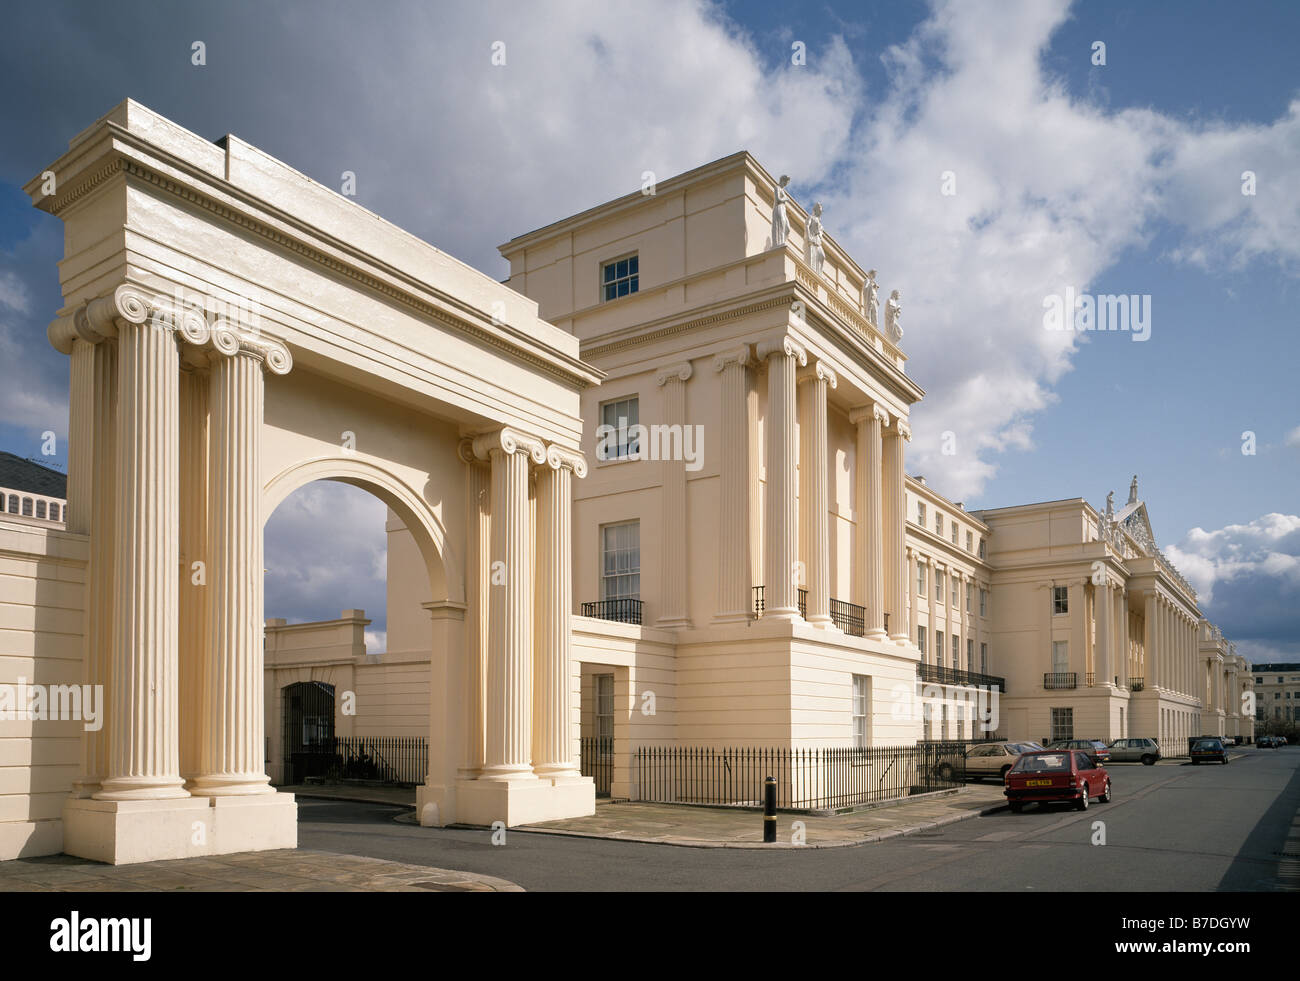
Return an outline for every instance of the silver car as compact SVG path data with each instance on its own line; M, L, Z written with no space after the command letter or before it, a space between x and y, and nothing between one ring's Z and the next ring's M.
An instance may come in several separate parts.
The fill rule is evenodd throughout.
M972 779L978 779L984 777L994 777L1000 779L1022 753L1043 750L1037 743L1026 741L1008 741L1004 742L977 744L967 749L965 758L966 776Z
M1120 738L1110 743L1111 762L1140 762L1145 765L1154 765L1161 757L1160 749L1155 739L1149 738Z

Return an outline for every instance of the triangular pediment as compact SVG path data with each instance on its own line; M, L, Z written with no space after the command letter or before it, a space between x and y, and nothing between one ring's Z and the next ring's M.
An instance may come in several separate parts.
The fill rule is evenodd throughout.
M1144 502L1139 501L1128 505L1115 515L1117 522L1123 530L1146 555L1158 554L1158 549Z

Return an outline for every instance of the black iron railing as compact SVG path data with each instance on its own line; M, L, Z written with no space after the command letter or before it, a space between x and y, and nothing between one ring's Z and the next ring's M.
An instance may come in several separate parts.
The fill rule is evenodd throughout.
M789 810L828 809L876 803L959 786L965 777L965 743L930 743L912 745L854 748L640 747L635 756L636 785L632 796L637 801L751 807L762 806L764 780L771 775L777 782L777 807Z
M1048 690L1059 689L1072 689L1077 688L1077 673L1069 672L1053 672L1044 674L1043 688Z
M1095 672L1087 672L1085 675L1085 687L1093 687L1095 684Z
M829 602L831 619L840 630L846 634L857 636L863 636L865 632L865 607L832 598Z
M416 786L425 782L428 771L428 743L425 737L332 737L332 761L327 776L332 779L351 779L375 781L406 786Z
M621 598L582 603L582 616L638 625L642 624L643 603L640 599Z
M1007 692L1005 678L931 664L919 663L916 668L921 682L958 686L966 686L995 688L1003 693Z
M597 797L610 797L611 793L614 758L614 741L612 737L585 737L580 740L580 771L583 776L593 777Z
M752 586L753 596L753 610L756 617L762 617L766 611L765 598L765 586ZM807 615L807 589L797 588L797 604L800 615L806 619Z
M754 612L757 617L761 617L765 611L765 603L764 586L760 585L752 587L753 593L753 606Z
M801 588L797 588L797 604L800 615L806 620L807 618L807 597L808 593L807 589Z
M1129 690L1132 692L1144 691L1145 686L1143 677L1129 677Z

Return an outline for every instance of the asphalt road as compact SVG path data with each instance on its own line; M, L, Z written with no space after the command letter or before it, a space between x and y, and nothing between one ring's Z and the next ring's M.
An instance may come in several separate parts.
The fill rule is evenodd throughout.
M796 850L704 849L508 832L504 844L493 845L488 830L423 829L391 820L401 809L377 805L300 800L300 844L305 847L500 876L531 890L637 891L641 890L920 891L1271 891L1279 888L1278 863L1300 803L1300 746L1273 750L1240 749L1245 757L1228 765L1112 765L1115 800L1080 813L1060 805L970 819L930 833L846 848ZM783 833L791 818L780 817Z

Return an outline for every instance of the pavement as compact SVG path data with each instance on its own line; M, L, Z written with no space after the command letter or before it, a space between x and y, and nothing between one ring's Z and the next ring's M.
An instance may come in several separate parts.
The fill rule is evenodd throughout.
M523 892L521 886L494 876L455 871L352 855L305 849L278 850L115 866L65 855L0 861L0 892L151 892L155 891L230 892Z

